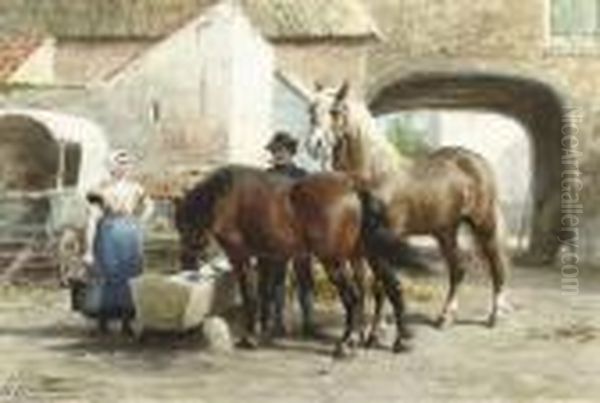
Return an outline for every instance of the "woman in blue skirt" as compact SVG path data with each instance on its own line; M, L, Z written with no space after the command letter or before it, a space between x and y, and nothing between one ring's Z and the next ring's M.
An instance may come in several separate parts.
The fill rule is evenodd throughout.
M87 252L84 259L92 269L93 274L98 281L97 293L99 300L96 315L100 332L106 334L110 320L121 320L123 333L132 334L131 322L135 313L128 281L141 273L143 266L143 242L140 222L148 218L152 212L152 204L141 185L130 178L132 159L126 151L120 150L113 153L110 160L110 178L88 194L88 199L92 205L87 237Z

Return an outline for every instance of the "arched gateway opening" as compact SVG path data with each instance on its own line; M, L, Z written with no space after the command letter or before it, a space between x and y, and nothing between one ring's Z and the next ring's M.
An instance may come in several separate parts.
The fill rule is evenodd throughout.
M521 123L531 138L532 158L532 210L531 237L527 256L528 260L538 263L550 262L555 256L559 248L558 235L560 230L561 162L562 151L561 139L564 134L563 118L567 112L559 95L549 86L539 81L517 77L490 74L446 73L420 73L402 77L374 91L369 98L370 109L377 115L419 109L432 109L479 110L506 115L515 119Z

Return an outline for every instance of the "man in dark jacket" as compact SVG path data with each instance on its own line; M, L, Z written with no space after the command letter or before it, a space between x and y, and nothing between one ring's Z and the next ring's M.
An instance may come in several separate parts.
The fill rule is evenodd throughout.
M262 258L257 262L268 281L261 281L261 293L262 303L267 305L262 309L263 315L273 313L273 336L282 336L286 333L283 316L285 305L285 285L287 262ZM310 255L294 258L292 264L296 275L298 300L302 312L303 328L304 336L315 336L315 328L313 319L314 287L314 281L312 275L312 264ZM298 179L308 175L306 171L294 164L293 159L297 150L297 140L285 132L277 132L266 147L272 156L271 167L267 170L294 179ZM269 309L272 303L273 310Z

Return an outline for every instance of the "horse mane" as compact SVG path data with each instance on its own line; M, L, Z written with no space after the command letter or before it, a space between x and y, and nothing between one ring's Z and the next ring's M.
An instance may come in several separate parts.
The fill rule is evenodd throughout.
M375 121L364 103L357 100L348 101L348 140L353 142L353 148L362 154L361 159L363 166L357 168L363 171L362 174L372 179L377 179L391 175L398 175L399 172L407 168L411 165L411 160L407 157L401 154L385 136L378 131Z
M200 229L207 229L213 224L217 214L217 204L220 199L228 194L233 184L235 173L233 168L228 166L220 168L210 174L185 193L176 211L176 221Z

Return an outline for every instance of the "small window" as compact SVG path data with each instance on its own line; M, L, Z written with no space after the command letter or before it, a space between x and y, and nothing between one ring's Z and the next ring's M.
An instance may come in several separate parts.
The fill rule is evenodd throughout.
M65 151L64 158L65 158L64 163L64 174L63 181L65 186L76 186L79 175L80 168L81 162L81 146L76 143L66 143L64 153Z
M600 34L600 0L551 0L552 4L551 17L551 29L552 35L563 36L596 36Z
M150 119L152 123L157 123L160 121L161 117L161 110L160 103L156 100L152 100L150 107Z
M552 47L568 51L569 53L573 52L594 50L595 51L600 50L600 0L549 0L550 4L550 39Z

